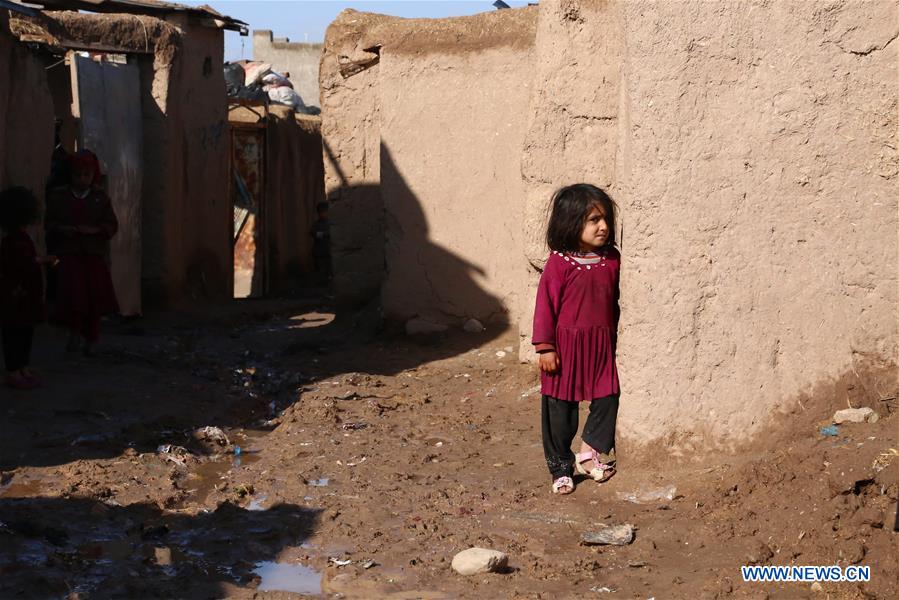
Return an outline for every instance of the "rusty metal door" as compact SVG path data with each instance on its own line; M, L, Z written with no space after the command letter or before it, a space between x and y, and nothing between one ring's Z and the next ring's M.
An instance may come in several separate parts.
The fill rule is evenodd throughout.
M231 123L231 149L232 193L234 216L234 298L262 297L265 293L266 281L266 253L264 216L265 212L265 198L266 130L256 124Z
M106 179L106 189L119 222L119 229L110 246L110 269L122 315L137 315L141 313L141 201L143 166L142 146L143 142L139 68L135 62L112 62L104 58L96 59L76 53L70 53L73 94L73 114L79 123L78 147L91 150L98 156Z

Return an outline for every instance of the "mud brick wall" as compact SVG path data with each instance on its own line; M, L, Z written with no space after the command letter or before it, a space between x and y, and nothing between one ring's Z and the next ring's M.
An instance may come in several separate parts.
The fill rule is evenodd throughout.
M15 185L26 186L42 199L47 176L49 172L54 135L54 110L45 71L45 62L21 44L10 34L6 10L0 17L0 189ZM41 237L41 232L36 230L37 238Z
M366 290L380 284L386 309L404 317L423 288L418 274L430 274L438 262L423 252L409 265L409 224L425 222L427 233L417 246L439 245L463 254L471 227L447 199L471 197L464 169L493 171L498 182L511 162L520 170L521 183L504 186L518 201L520 236L492 217L494 246L479 250L478 265L502 264L510 249L522 266L508 271L517 291L506 295L510 283L487 268L476 282L488 294L483 306L497 298L521 333L521 358L529 360L530 313L537 279L547 252L542 243L548 196L558 186L585 179L607 187L619 203L623 264L619 362L623 387L620 433L625 444L665 440L671 453L742 441L796 405L800 396L846 376L897 364L897 170L897 59L895 1L742 3L545 0L540 3L533 48L519 55L530 61L528 69L512 59L509 69L521 78L504 86L530 90L519 157L504 151L483 155L475 168L467 155L440 153L453 136L432 126L452 110L437 101L437 90L465 84L472 91L493 89L497 73L487 67L492 49L473 49L464 64L479 66L468 71L452 61L454 49L437 38L409 57L392 55L390 41L404 36L409 23L354 13L329 29L323 62L324 142L333 149L325 170L333 191L337 180L364 182L365 197L337 193L347 207L335 213L336 249L374 269L385 259L384 280L365 279ZM477 140L483 126L505 136L501 121L478 120L491 109L478 105L478 114L445 126L458 129L459 139ZM425 293L426 311L449 318L459 315ZM344 79L338 72L379 56L380 64ZM461 26L458 19L420 25L432 31ZM408 220L412 197L426 218ZM490 15L481 15L478 27L491 32ZM532 34L519 30L526 47Z
M347 11L329 29L323 66L323 132L331 153L326 155L328 186L333 200L335 259L338 292L346 296L380 293L386 317L404 320L416 316L455 325L473 317L485 321L508 322L519 309L519 283L526 273L520 257L521 230L517 213L521 206L520 149L525 136L536 9L436 21L396 19ZM365 66L377 59L376 65L346 77L339 71L351 62ZM360 281L355 275L361 262L367 275ZM358 213L371 214L371 218L359 220ZM353 33L361 28L361 39Z

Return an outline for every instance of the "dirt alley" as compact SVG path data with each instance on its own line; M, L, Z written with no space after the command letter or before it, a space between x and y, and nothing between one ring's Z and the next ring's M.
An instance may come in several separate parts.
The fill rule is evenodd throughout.
M457 332L416 339L388 331L375 332L373 313L338 314L325 301L314 299L237 304L205 314L160 315L113 325L98 358L66 357L62 333L43 328L34 363L44 371L47 387L32 393L3 391L0 459L0 598L288 598L310 596L357 598L899 598L899 534L892 532L899 481L896 380L876 371L815 391L754 444L737 453L675 459L660 446L650 451L619 447L620 473L603 486L582 480L571 497L551 496L540 445L537 376L532 367L518 364L513 333L490 330L480 334ZM869 583L779 584L743 583L739 569L744 564L869 565ZM461 577L449 568L453 554L474 545L508 552L511 566L506 573ZM602 524L632 523L637 529L634 543L621 547L581 546L579 535ZM882 417L877 423L842 425L834 438L818 431L846 403L874 408ZM636 504L621 496L660 489L676 485L675 497ZM192 433L203 426L220 427L229 439L203 438Z

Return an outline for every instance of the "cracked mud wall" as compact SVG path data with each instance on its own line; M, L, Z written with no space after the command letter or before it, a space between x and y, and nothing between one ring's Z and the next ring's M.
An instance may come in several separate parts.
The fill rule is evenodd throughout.
M516 86L531 89L519 158L485 156L478 168L503 170L510 160L520 164L519 207L520 235L510 234L478 263L488 263L511 246L522 265L509 319L520 327L523 359L528 360L532 297L547 252L542 240L550 193L560 185L586 180L607 187L619 203L622 254L622 318L618 351L623 389L619 431L628 444L667 440L673 453L745 440L791 407L802 394L853 371L894 366L897 360L897 212L897 8L896 1L743 3L542 0L528 69L510 58L510 69L523 74ZM439 150L452 133L430 128L451 109L436 107L439 86L464 73L469 90L491 89L492 69L463 70L452 58L452 36L431 35L430 44L407 56L391 52L390 41L413 35L395 20L353 13L332 26L323 64L325 143L338 148L328 169L333 191L339 166L345 181L366 182L357 189L370 203L350 201L335 227L365 235L335 237L341 253L378 270L386 257L385 306L411 306L431 258L420 252L423 268L411 263L391 273L390 263L413 258L400 236L422 222L439 247L449 248L472 232L453 233L458 218L447 198L470 198L462 168L473 169L466 156L442 156ZM501 128L472 118L458 121L459 135L474 140L484 133L471 126ZM368 60L375 65L344 80L337 69ZM482 48L467 58L468 65L490 60ZM363 206L372 211L356 221L353 212ZM422 207L423 217L408 214L412 204ZM381 270L364 285L379 286ZM448 32L447 20L428 25ZM443 314L439 298L428 307ZM441 167L457 176L445 179Z
M231 238L232 219L229 186L227 107L221 65L223 61L223 35L221 30L193 25L184 17L173 15L166 22L179 34L179 44L167 65L158 65L159 53L153 67L152 86L144 96L145 168L144 223L151 223L154 234L147 240L144 253L145 289L153 303L167 305L200 300L224 300L231 297L232 273Z
M553 186L583 178L609 186L621 209L623 267L619 359L623 391L619 428L622 437L634 443L667 438L674 452L746 439L813 386L870 366L895 365L897 357L897 87L896 2L748 3L736 5L700 2L588 2L544 0L538 37L538 68L553 94L560 89L581 90L577 95L536 98L524 176L529 185L529 263L539 256L539 215ZM595 64L598 39L618 66ZM560 152L567 158L552 169L543 166ZM528 286L532 290L538 275L533 271ZM527 317L521 333L530 334Z
M25 186L33 191L39 198L43 199L44 188L50 165L50 159L53 149L54 111L45 69L45 62L10 34L7 15L3 13L0 17L0 141L0 189L15 185ZM37 238L41 237L40 232L36 230Z
M411 20L345 11L328 30L322 67L323 132L327 183L332 206L335 283L339 296L380 296L386 316L397 320L421 316L437 322L459 324L472 317L487 321L508 322L520 309L517 284L525 275L518 251L522 243L519 212L521 204L520 161L530 89L535 8L453 19ZM365 68L346 77L339 71L351 72L356 64Z

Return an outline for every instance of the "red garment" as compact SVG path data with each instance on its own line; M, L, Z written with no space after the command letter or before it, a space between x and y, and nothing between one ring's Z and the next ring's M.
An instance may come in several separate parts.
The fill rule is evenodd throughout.
M116 231L117 224L108 199L103 193L93 190L84 198L78 198L69 190L65 190L49 203L47 222L49 231L56 231L65 226L97 226L102 232L95 234L85 234L67 231L59 235L56 245L59 259L56 308L54 320L80 333L90 342L95 342L99 337L101 316L116 313L119 309L110 272L106 262L109 240Z
M27 232L22 229L6 234L0 243L0 322L7 327L31 327L45 320L46 315L43 280L41 268L36 259L36 252L34 244Z
M532 343L539 347L555 347L561 368L554 374L541 373L541 393L557 399L571 401L588 401L619 393L619 381L615 356L617 337L620 255L615 248L599 250L600 260L594 264L579 264L572 255L554 252L550 255L539 283L535 311Z

